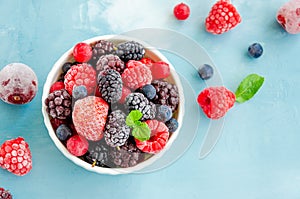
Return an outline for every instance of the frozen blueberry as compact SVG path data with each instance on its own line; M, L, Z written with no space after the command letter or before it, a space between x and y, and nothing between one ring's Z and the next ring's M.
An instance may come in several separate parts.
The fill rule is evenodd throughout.
M178 127L178 121L174 118L172 118L165 123L169 130L170 133L171 131L171 133L176 131Z
M150 100L154 99L154 98L156 95L156 90L154 86L150 84L148 84L144 86L140 89L140 92L144 94L144 96Z
M248 47L248 53L251 57L256 58L260 57L263 53L263 49L261 45L258 43L254 43Z
M65 141L70 137L72 136L72 132L70 128L66 125L65 124L61 124L56 130L56 136L57 136L59 140L64 141Z
M160 105L157 107L156 118L156 119L161 121L164 122L165 122L171 119L172 117L172 109L168 106L164 105Z
M212 66L208 65L209 64L205 64L201 66L200 66L198 70L199 75L201 79L205 80L210 79L213 75L214 72Z
M81 99L87 96L87 90L85 86L83 85L79 85L81 86L74 86L72 93L73 98L76 99Z

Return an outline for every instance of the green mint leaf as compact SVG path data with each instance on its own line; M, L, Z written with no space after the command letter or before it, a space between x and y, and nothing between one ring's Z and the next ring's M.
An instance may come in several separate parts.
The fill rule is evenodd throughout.
M147 124L143 122L141 122L140 125L135 126L132 131L132 135L137 139L141 141L145 141L150 139L151 131Z
M244 79L243 80L238 87L235 93L236 97L236 102L242 103L250 99L255 95L262 85L264 81L264 77L260 76L256 74L250 74Z
M141 111L137 110L134 110L130 112L126 118L126 125L130 127L134 127L135 126L135 122L141 119L143 114L142 115Z

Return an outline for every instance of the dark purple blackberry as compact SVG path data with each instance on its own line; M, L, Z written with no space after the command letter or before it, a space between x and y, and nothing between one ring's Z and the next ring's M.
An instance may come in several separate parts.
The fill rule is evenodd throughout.
M110 160L110 151L113 149L107 145L106 144L106 143L102 141L97 141L99 142L90 142L88 151L84 158L85 161L93 165L94 166L104 167L108 168L113 167L113 163Z
M101 72L98 76L98 82L99 92L100 92L103 99L110 104L115 103L121 99L122 93L123 84L121 76L118 72L112 69L108 69L106 70Z
M170 107L171 108L173 112L177 109L179 102L179 94L177 86L166 81L162 80L154 80L151 84L155 87L156 91L156 95L152 101L156 104L166 105Z
M69 94L65 89L60 89L62 90L57 90L49 94L47 98L45 100L46 110L52 118L65 119L67 119L71 114L72 98Z
M130 93L126 98L126 105L130 111L133 110L140 110L143 115L141 119L142 120L154 119L155 118L156 110L156 105L151 102L141 93Z
M117 56L112 54L107 54L109 55L104 55L100 57L96 64L96 69L98 72L101 71L108 69L113 69L122 74L125 68L125 65L123 61Z
M64 77L65 75L72 66L77 64L80 62L68 62L64 63L61 69L62 69L62 73L61 73L59 78L58 81L64 81Z
M130 129L126 124L126 116L122 111L118 110L111 112L108 116L105 127L104 134L105 140L108 145L112 147L115 147L124 145L124 144L128 138L130 133Z
M143 58L144 54L145 54L145 50L143 46L139 43L134 41L129 41L127 42L121 43L117 45L116 55L117 55L125 62L129 61L130 60L137 60L137 61Z
M12 197L11 193L7 190L5 190L5 189L0 187L0 199L12 199Z
M116 148L113 150L112 150L110 154L114 163L117 167L125 168L132 167L144 160L144 156L145 157L143 152L137 148L134 140L133 137L130 137L125 143L125 144L118 148Z
M98 62L99 58L103 55L112 54L114 54L115 48L113 43L109 41L104 40L100 40L94 45L93 50L92 58L89 61L91 65L95 67L97 62Z

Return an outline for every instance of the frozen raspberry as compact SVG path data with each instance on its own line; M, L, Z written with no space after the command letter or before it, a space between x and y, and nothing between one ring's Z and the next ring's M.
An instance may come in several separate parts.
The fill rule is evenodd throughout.
M130 68L125 69L122 75L122 78L124 85L134 90L143 86L147 84L150 84L152 80L152 77L150 69L147 66L143 65L138 65L138 66Z
M198 95L198 96L197 100L203 111L207 116L209 118L214 119L218 119L224 116L229 109L234 105L235 99L235 94L231 92L231 91L224 87L210 87L205 89Z
M205 22L206 30L211 33L214 34L221 34L228 31L232 29L241 22L241 17L235 7L231 4L229 0L218 0L213 6Z
M78 135L75 135L71 137L67 140L67 148L70 153L75 156L81 156L85 154L88 150L89 144L87 140L83 137Z
M168 63L161 61L157 62L156 62L151 65L150 70L151 68L152 78L154 80L167 78L170 74L170 68Z
M131 91L128 87L124 86L123 86L122 90L122 94L120 99L119 102L120 103L122 104L125 103L126 98L131 92Z
M32 168L32 163L31 154L28 143L25 142L24 138L20 137L18 137L18 138L10 140L5 141L0 148L0 166L5 169L6 169L16 175L21 176L22 176L28 173Z
M12 199L12 197L11 193L7 190L5 190L5 189L0 187L0 199Z
M73 123L78 134L84 137L89 140L93 141L97 141L103 138L103 131L105 126L109 108L109 106L106 101L99 97L91 96L87 97L76 101L74 107L72 114Z
M145 141L141 141L137 139L135 139L136 145L141 151L152 154L155 154L161 151L165 146L168 140L169 136L169 132L167 126L162 122L160 122L156 120L147 120L146 123L147 124L151 131L151 136L149 140Z
M50 88L49 94L50 93L51 93L57 90L65 89L63 88L65 87L63 82L56 82L53 84L52 85Z
M132 68L137 66L144 65L142 62L134 60L129 60L126 64L126 68Z
M73 49L73 56L76 61L81 62L87 62L91 59L92 55L93 51L92 53L92 48L89 44L83 43L78 43L78 45L77 43Z
M181 4L178 4L174 7L173 12L174 16L179 20L185 20L189 17L190 13L190 9L188 5L184 3L179 3Z
M13 63L4 67L0 72L0 99L7 103L12 104L24 104L28 103L33 100L37 92L38 88L38 80L36 75L32 69L28 66L24 64L20 63Z
M87 88L88 94L92 94L95 90L96 84L96 72L92 66L88 64L84 63L80 64L74 65L68 71L65 76L64 85L65 83L65 88L72 96L72 91L74 86L78 86L83 85Z
M155 62L152 60L152 59L144 57L145 58L143 58L139 61L149 67L149 66L153 65L151 64Z

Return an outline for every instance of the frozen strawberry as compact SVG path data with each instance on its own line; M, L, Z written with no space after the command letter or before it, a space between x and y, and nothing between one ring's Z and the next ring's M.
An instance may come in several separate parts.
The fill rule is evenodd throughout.
M237 10L236 9L230 2L230 0L218 0L213 6L205 22L206 30L211 33L214 34L221 34L228 31L232 29L236 26L241 22L241 17Z
M0 166L5 169L14 174L20 176L22 176L28 173L32 168L32 161L31 154L28 143L25 142L24 138L20 137L18 137L18 138L10 140L5 141L0 148Z
M103 132L108 114L109 106L106 101L99 97L91 96L89 96L82 99L76 101L73 110L72 115L73 123L78 134L84 137L89 140L93 141L97 141L103 138Z
M170 68L168 63L161 61L153 63L151 67L150 67L152 75L152 79L154 80L167 78L170 74Z
M151 67L152 63L153 63L155 62L151 59L149 58L144 58L146 57L143 58L139 61L149 67L150 65Z
M169 131L167 126L162 122L155 120L147 120L146 123L150 129L151 131L151 136L149 140L145 141L141 141L137 139L135 139L136 145L141 151L152 154L155 154L161 151L165 146L169 138Z
M50 93L51 93L57 90L60 90L65 88L64 82L56 82L55 83L54 82L50 88L49 94Z
M75 135L71 137L67 140L67 148L69 152L75 156L81 156L85 154L88 150L89 144L87 140L83 137L78 135Z
M143 86L147 84L150 84L152 80L151 70L148 67L143 64L142 65L138 65L134 67L128 68L125 69L122 75L122 79L125 86L129 87L129 88L134 90Z

